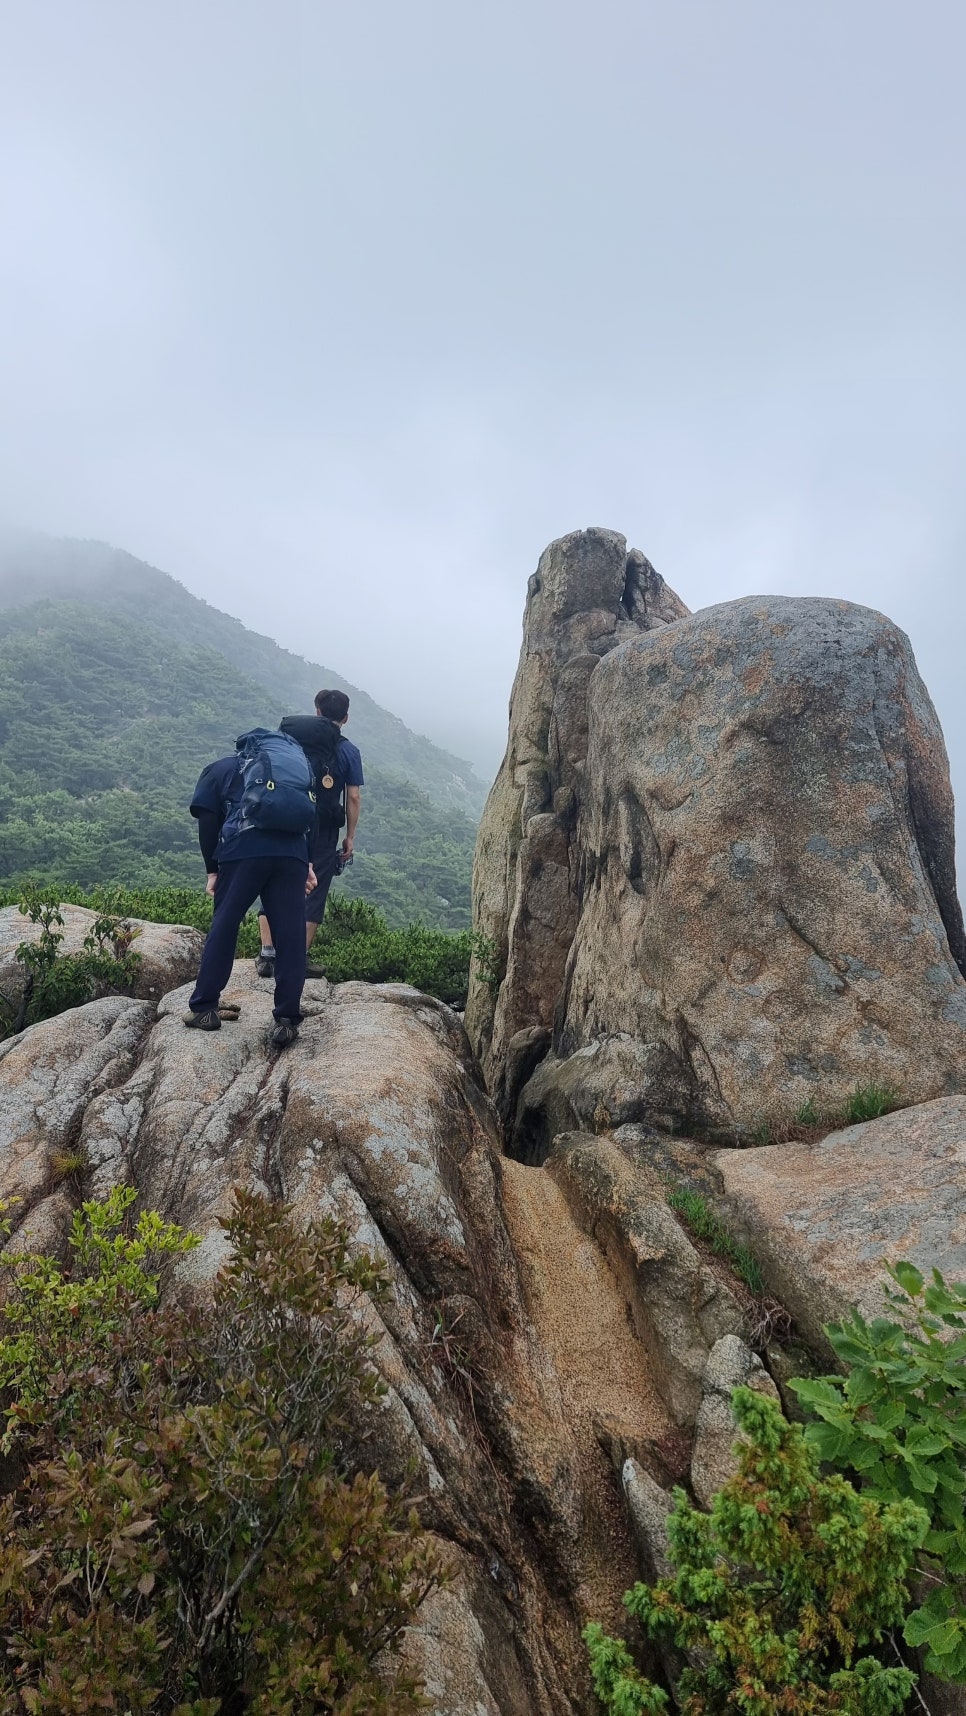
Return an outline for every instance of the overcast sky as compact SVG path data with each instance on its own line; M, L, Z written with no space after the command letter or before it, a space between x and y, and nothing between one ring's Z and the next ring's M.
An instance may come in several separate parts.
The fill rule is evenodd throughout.
M693 607L759 591L838 595L883 608L908 629L944 721L961 797L966 793L964 618L966 324L966 7L954 0L514 0L342 0L0 0L0 520L61 534L103 538L157 564L216 605L357 682L414 726L492 771L502 752L526 580L547 540L584 524L621 529Z

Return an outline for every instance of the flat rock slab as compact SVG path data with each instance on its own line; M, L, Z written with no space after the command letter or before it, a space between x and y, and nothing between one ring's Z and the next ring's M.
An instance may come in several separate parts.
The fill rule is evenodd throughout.
M966 1279L966 1097L954 1096L915 1106L866 1123L849 1126L817 1142L715 1152L713 1158L734 1221L763 1263L770 1288L792 1313L807 1338L822 1343L822 1324L839 1319L855 1305L867 1316L880 1313L886 1264L908 1258L925 1272L936 1266L950 1279Z

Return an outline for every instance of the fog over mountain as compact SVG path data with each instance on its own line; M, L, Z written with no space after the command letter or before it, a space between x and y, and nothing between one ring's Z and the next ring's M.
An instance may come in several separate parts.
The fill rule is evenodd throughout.
M107 541L158 567L281 646L332 665L413 727L490 773L501 755L525 582L547 540L591 522L626 532L693 608L751 592L834 594L885 610L909 631L946 729L960 799L966 797L966 717L958 662L966 508L961 473L966 391L963 62L966 15L950 0L794 7L645 0L497 0L481 13L431 0L337 8L311 0L138 9L114 0L3 0L0 69L0 516L13 527Z

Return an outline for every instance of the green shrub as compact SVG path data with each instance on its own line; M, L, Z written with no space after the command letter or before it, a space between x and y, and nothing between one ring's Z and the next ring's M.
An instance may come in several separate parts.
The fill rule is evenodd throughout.
M733 1238L702 1194L685 1188L671 1187L666 1192L667 1203L679 1216L692 1233L728 1262L735 1272L757 1296L764 1292L764 1279L759 1262L748 1249Z
M471 932L451 933L414 924L402 929L391 929L380 912L367 901L330 894L325 917L313 944L312 959L321 961L333 981L405 982L458 1008L465 1005L472 948ZM170 887L134 889L39 889L33 884L35 894L55 903L58 898L119 918L140 918L150 922L186 924L208 933L212 915L212 899L201 890ZM237 957L252 958L259 952L260 940L256 916L250 913L241 925L237 945ZM64 999L54 1012L93 997L81 984L63 988ZM0 904L16 903L0 891Z
M885 1503L860 1494L840 1475L821 1477L817 1453L807 1445L800 1426L787 1423L774 1401L741 1387L733 1395L734 1414L747 1440L740 1448L738 1473L719 1490L709 1515L696 1510L679 1489L668 1530L676 1573L652 1588L640 1583L625 1596L625 1605L651 1636L689 1654L677 1687L683 1716L825 1716L883 1716L902 1710L916 1680L907 1669L884 1666L868 1649L900 1622L907 1602L907 1581L928 1523L924 1510L907 1500ZM651 1716L667 1707L667 1695L638 1673L626 1648L593 1624L585 1632L596 1691L610 1716Z
M3 1315L0 1380L7 1402L5 1446L19 1465L19 1478L0 1504L0 1709L49 1716L113 1709L134 1716L342 1716L416 1711L419 1690L395 1660L398 1640L440 1574L403 1496L391 1496L348 1452L383 1393L352 1306L358 1292L384 1293L382 1270L366 1256L350 1258L346 1230L328 1220L298 1231L288 1210L243 1192L223 1226L232 1250L207 1302L166 1301L159 1282L165 1263L197 1242L152 1214L125 1224L133 1193L123 1190L76 1213L66 1267L49 1257L15 1261Z
M935 1269L928 1287L916 1266L904 1261L889 1271L894 1285L888 1294L898 1315L866 1322L858 1311L826 1331L837 1357L850 1367L848 1375L794 1381L790 1386L822 1422L808 1426L805 1437L817 1456L857 1473L866 1492L884 1502L912 1499L928 1511L929 1533L925 1540L922 1572L927 1598L907 1619L904 1636L910 1646L926 1648L926 1669L952 1681L966 1683L966 1474L966 1283L948 1284Z
M901 1105L900 1093L893 1087L881 1085L875 1082L871 1082L866 1085L857 1087L848 1098L840 1124L854 1124L878 1118L892 1111Z
M379 912L365 901L330 898L323 923L313 944L312 957L322 962L331 981L338 982L353 979L375 982L405 982L456 1007L465 1006L471 951L471 933L450 934L413 924L404 929L390 929Z
M498 990L502 980L501 976L498 943L480 931L476 931L471 934L470 943L473 960L475 964L475 974L482 983L494 991Z

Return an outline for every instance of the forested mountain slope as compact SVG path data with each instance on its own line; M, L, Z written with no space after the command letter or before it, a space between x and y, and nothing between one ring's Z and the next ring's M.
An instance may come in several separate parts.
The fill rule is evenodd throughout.
M308 707L320 683L340 683L338 676L289 655L192 597L163 575L120 555L122 575L116 587L105 578L76 600L60 595L55 577L4 581L0 625L0 878L6 882L32 875L62 884L202 885L195 825L186 812L190 793L203 763L230 750L236 734L255 724L273 725L287 712ZM458 763L416 736L358 691L352 690L351 735L363 750L367 782L355 864L342 885L346 893L370 899L397 925L417 919L449 930L467 927L475 821L452 801L468 794ZM224 636L252 666L246 674L227 653L200 642L206 633ZM30 599L45 582L53 593L40 601ZM442 803L427 797L428 779Z
M412 782L437 804L479 816L489 787L474 775L471 765L409 730L404 723L331 668L295 655L194 595L165 573L104 543L31 536L5 537L0 533L0 610L45 598L97 604L139 628L146 624L182 647L215 650L250 681L276 698L285 711L311 710L313 696L322 685L344 689L351 697L351 736L373 768ZM317 627L307 626L308 638L326 644L324 589L319 598ZM270 583L266 595L266 618L270 612Z

